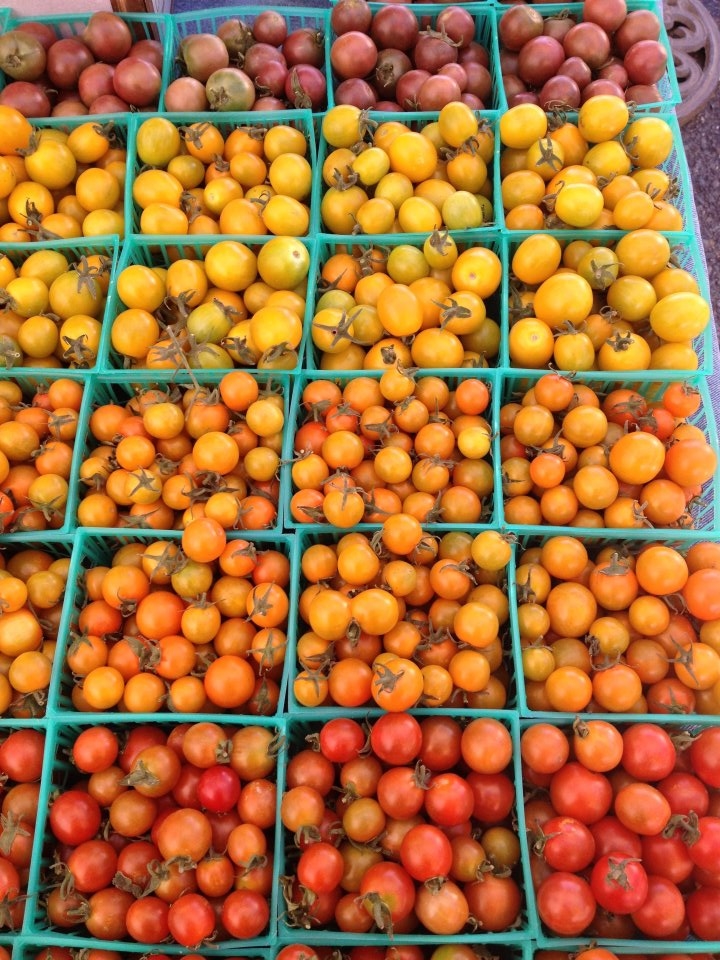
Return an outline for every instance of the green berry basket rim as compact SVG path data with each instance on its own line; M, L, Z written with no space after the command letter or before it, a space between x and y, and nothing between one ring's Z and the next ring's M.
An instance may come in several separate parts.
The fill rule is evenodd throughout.
M701 505L700 526L689 528L644 527L635 529L613 527L595 528L579 526L543 525L513 525L514 531L524 535L532 531L532 535L543 536L551 530L553 535L568 535L594 539L600 536L606 539L649 541L667 539L690 543L705 539L716 531L720 522L720 461L711 479L705 483L701 499L706 503ZM679 377L676 373L672 379L655 378L634 382L628 378L619 379L606 376L601 372L593 370L594 376L578 374L577 383L608 383L612 389L623 386L631 387L646 395L651 394L654 400L666 385L681 380L699 391L702 403L698 413L689 418L688 422L695 425L704 420L703 427L712 450L718 450L718 434L714 412L706 378L697 373L688 377ZM526 381L528 388L538 379L537 371L535 377L526 377L521 370L516 378L504 370L501 375L502 387L502 402L509 402L511 394L506 394L511 380ZM500 525L504 527L511 526L505 522L504 498L501 494L499 510ZM704 514L705 508L709 514L709 524Z
M668 95L656 103L637 105L638 113L653 113L660 109L672 109L682 101L669 37L663 19L662 8L656 0L627 0L628 12L639 9L649 9L658 15L660 26L659 39L667 52L667 63L665 73L661 81L665 81L669 87ZM537 3L533 5L543 17L556 15L561 13L582 14L583 2L554 3ZM495 0L494 5L496 25L507 8L500 0ZM508 103L502 82L500 88L501 109L508 110ZM499 34L496 29L497 54L499 59L500 51L500 43Z
M468 233L479 240L486 234L500 232L504 225L502 198L500 186L499 147L498 123L502 111L494 110L473 111L481 122L486 121L493 130L494 138L493 160L488 166L488 177L492 178L492 202L494 221L466 231L456 230L450 231L454 238ZM322 220L320 206L327 187L323 179L323 164L331 148L322 133L322 123L318 123L317 167L314 172L315 190L314 197L318 205L317 231L324 237L341 237L327 231ZM378 123L395 122L410 125L413 130L438 120L440 111L392 112L379 112L370 110L368 114L369 118ZM385 238L395 238L415 240L427 237L426 233L417 233L369 234L365 235L370 242Z
M212 235L199 234L191 235L155 235L131 234L125 241L117 259L116 272L117 276L126 267L137 262L138 253L142 250L146 258L152 258L157 254L159 261L170 261L169 248L191 248L190 252L200 254L204 249L222 241L233 240L250 247L261 247L278 238L271 234L258 236ZM116 283L112 285L108 298L108 311L112 318L105 336L101 341L98 359L97 371L100 376L124 378L126 374L173 374L180 372L190 376L186 368L168 369L140 367L124 368L112 365L117 354L112 345L111 336L112 322L125 307L118 292ZM283 374L292 377L297 376L302 367L305 347L304 335L297 349L297 366L289 370L278 370L254 367L202 368L193 368L192 373L199 379L210 373L223 375L234 370L243 370L252 374ZM316 274L317 238L309 237L293 237L307 249L309 258L308 277ZM303 333L312 320L313 304L308 296L302 320Z
M73 447L64 522L59 528L42 531L28 531L3 533L0 537L0 545L26 544L30 542L41 541L52 543L65 543L72 540L75 529L74 518L77 506L77 486L72 479L77 476L82 459L82 449L76 438ZM83 393L78 418L77 434L79 435L85 419L89 414L92 385L96 375L90 371L66 370L55 371L47 368L25 368L19 367L10 372L7 379L26 382L28 389L34 389L36 385L33 381L43 382L55 379L68 379L83 384ZM52 376L57 372L57 377Z
M301 634L299 610L296 610L292 641L288 646L289 667L287 689L288 718L308 722L318 719L346 716L359 720L370 717L379 716L386 712L375 704L367 704L357 707L332 706L304 707L297 702L293 687L294 678L299 669L296 660L297 641ZM515 686L518 678L511 673L508 698L512 705L499 709L487 709L455 706L447 707L423 708L417 707L404 711L420 717L432 715L461 716L475 718L493 716L504 720L511 715L520 717ZM306 548L316 542L333 542L350 532L361 530L358 526L346 530L328 525L316 524L297 529L297 564L292 575L295 580L295 595L299 598L303 589L303 577L300 562ZM460 530L475 535L484 531L498 529L496 525L423 524L423 530L437 537ZM503 661L512 666L517 660L512 642L511 623L509 618L502 626L499 634L507 640L503 647ZM376 532L381 529L380 525L363 525L369 528L360 532ZM509 563L506 569L507 590L509 590L511 568Z
M464 932L456 935L428 934L398 934L398 939L409 944L429 945L438 946L443 943L505 944L511 947L527 943L535 936L535 918L529 908L529 899L524 897L521 915L523 919L523 928L496 933ZM511 736L513 744L512 759L507 769L515 787L515 809L518 836L525 833L525 822L522 802L522 763L519 747L519 720L516 710L455 710L453 716L471 721L478 719L496 719L505 725ZM278 921L278 937L284 944L293 940L314 944L350 946L358 942L358 935L334 930L301 930L296 934L293 928L284 924L281 916ZM293 749L292 737L295 727L312 725L319 728L322 723L340 716L351 716L349 712L340 713L319 708L307 717L290 714L287 719L288 750L284 752L287 758ZM521 893L525 890L529 877L529 857L521 847L521 858L518 868ZM380 932L362 934L362 942L377 945L388 942L388 935ZM384 715L386 711L368 708L355 717L375 720ZM408 710L407 713L420 719L438 714L432 710ZM278 859L285 865L285 851L283 845Z
M504 106L504 95L500 69L499 56L495 54L497 39L497 29L493 9L493 2L473 0L469 3L463 3L462 7L472 16L475 22L475 41L481 42L484 36L489 61L488 68L492 81L491 94L491 104L485 112L500 112ZM335 106L335 87L341 82L335 80L330 55L334 34L331 23L332 9L338 0L332 0L332 7L326 10L325 59L328 84L328 110ZM418 20L429 17L434 19L448 7L447 3L426 3L407 3L410 10L417 15ZM368 5L373 15L383 8L386 4L372 0ZM375 111L370 115L381 115L389 119L401 115L396 112Z
M139 128L145 121L160 117L176 126L205 123L220 127L251 128L268 124L275 126L286 124L298 126L306 136L308 147L307 159L314 172L318 161L318 155L313 114L308 110L253 111L248 112L228 111L179 112L175 113L158 110L151 113L134 113L130 115L127 164L128 172L126 187L126 232L143 236L155 236L141 234L136 228L139 224L138 210L132 195L133 176L141 165L137 155L136 142ZM319 199L316 195L317 183L313 175L308 202L310 213L308 230L304 237L297 239L312 239L319 230ZM224 239L234 239L237 235L229 234L214 234L214 243ZM180 234L177 243L184 237L200 235Z
M57 666L53 671L49 688L46 715L51 721L60 720L64 723L98 722L98 718L113 717L116 723L126 718L134 720L138 717L144 717L146 722L167 723L172 717L185 719L186 714L161 711L148 714L135 714L109 710L94 713L84 714L62 705L63 683L68 681L63 667L66 648L75 614L80 607L78 600L82 588L81 577L85 568L83 562L91 552L101 549L112 552L114 543L153 542L157 540L169 540L178 543L182 537L182 531L130 531L120 528L77 528L71 559L59 631ZM292 576L292 570L297 564L297 539L279 529L274 531L233 531L227 542L243 540L259 545L265 544L283 548L290 562L291 576L287 591L290 604L287 628L288 648L294 641L291 631L296 627L292 612L297 606L296 584ZM289 667L287 657L279 684L279 698L276 712L272 716L256 718L267 725L284 716ZM246 723L256 716L249 714L217 711L204 714L206 718L216 719L221 716L223 723Z
M294 440L297 415L304 386L313 381L332 380L341 384L357 377L367 377L374 380L380 380L383 370L339 371L319 371L299 370L294 379L283 443L281 473L281 497L283 519L286 527L296 533L321 533L332 532L341 535L350 531L324 523L303 523L295 520L290 509L290 501L294 491L291 474L291 468L294 455ZM416 373L417 381L429 376L457 380L481 379L490 386L490 419L493 435L493 440L490 453L495 480L492 495L488 498L490 511L489 519L476 523L435 523L422 525L430 532L473 529L478 532L497 526L498 511L501 507L499 455L499 405L501 374L496 368L463 368L458 372L434 368L424 368ZM349 529L364 532L376 532L383 524L362 522Z
M77 947L98 946L97 938L41 926L42 916L38 900L46 885L41 882L41 872L43 864L43 853L51 842L48 833L48 815L51 795L57 785L53 779L53 773L59 763L59 752L62 748L62 741L72 736L71 731L80 731L101 722L121 727L151 723L170 729L178 724L182 715L171 714L159 720L157 714L114 715L98 714L91 717L90 722L83 724L65 717L62 722L49 723L38 807L38 814L28 886L28 908L25 912L22 933L28 938L41 938L44 944L59 943L66 947L71 939ZM277 915L279 863L279 857L274 864L272 889L270 897L270 916L268 933L246 941L232 940L225 941L226 953L242 944L244 949L267 948L275 938L275 928ZM285 736L286 724L282 717L266 718L252 717L249 724L242 719L224 718L219 723L229 727L265 726L275 728L280 736ZM280 770L286 750L282 749L278 758L276 773L278 788L273 848L276 849L281 836L280 807ZM138 946L147 952L148 944L137 944L132 941L109 941L102 941L104 948L122 951L132 943L135 952ZM190 714L190 722L205 722L209 717L203 714ZM172 954L188 951L174 943Z
M577 376L596 375L605 378L643 382L663 381L670 383L680 378L684 379L712 375L715 365L715 350L713 344L713 331L715 324L713 301L701 248L696 232L688 230L680 232L660 232L668 241L673 255L673 247L690 257L690 264L684 267L697 281L700 294L709 306L710 314L709 320L704 330L693 342L700 351L697 370L683 370L652 369L627 371L580 371ZM563 244L583 239L598 246L617 241L635 231L597 230L574 230L510 231L506 229L502 231L503 241L503 304L508 304L512 253L522 241L537 234L552 236ZM508 340L508 313L506 308L501 311L500 324L504 335L501 340L501 347L499 368L510 374L531 375L546 372L548 368L515 368L509 363Z
M516 665L517 701L520 721L565 723L573 721L578 716L578 712L548 711L536 711L528 708L524 677L522 673L522 650L518 623L515 584L515 573L521 550L529 543L543 542L556 535L568 535L568 528L547 527L514 528L513 532L517 538L516 548L513 552L510 560L507 580L510 618L510 631L513 659ZM674 714L644 713L580 712L580 716L590 719L601 719L610 722L648 722L717 725L720 721L717 716L692 713ZM704 542L716 536L714 530L702 531L655 531L655 537L634 537L635 531L623 531L622 544L631 548L640 548L649 542L664 543L676 547L681 552L696 543ZM582 528L570 528L570 535L576 536L587 545L591 543L600 546L618 541L617 535L605 535L605 531ZM657 536L660 532L668 535Z
M326 257L339 247L367 245L380 248L390 248L405 245L422 246L431 234L430 233L361 235L355 236L320 233L317 239L315 272L311 275L313 284ZM497 227L489 229L450 231L450 235L458 244L490 248L502 261L503 251L503 231ZM310 319L303 336L303 363L301 372L315 374L319 376L333 375L336 371L321 369L318 365L317 352L311 338L311 324L315 311L314 297L309 295ZM422 368L422 375L431 368L438 376L458 376L468 375L475 371L482 371L483 377L487 371L500 369L499 363L485 367ZM503 287L506 271L502 270L501 282L489 300L496 299L498 303L496 322L501 326ZM348 372L360 376L373 371L360 369ZM500 358L500 352L493 361Z

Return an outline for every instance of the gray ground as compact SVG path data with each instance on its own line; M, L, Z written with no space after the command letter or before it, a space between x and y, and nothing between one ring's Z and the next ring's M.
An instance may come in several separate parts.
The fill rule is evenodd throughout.
M693 181L694 194L707 261L716 322L720 328L720 112L720 87L718 87L712 100L701 115L683 127L683 140ZM705 5L720 25L720 0L704 0Z

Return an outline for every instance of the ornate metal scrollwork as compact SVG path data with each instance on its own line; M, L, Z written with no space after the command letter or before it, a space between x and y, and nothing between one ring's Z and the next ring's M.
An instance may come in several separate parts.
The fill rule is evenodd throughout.
M663 5L665 25L669 35L683 103L677 107L677 115L680 123L685 123L697 116L711 99L720 81L720 31L713 17L700 0L665 0Z

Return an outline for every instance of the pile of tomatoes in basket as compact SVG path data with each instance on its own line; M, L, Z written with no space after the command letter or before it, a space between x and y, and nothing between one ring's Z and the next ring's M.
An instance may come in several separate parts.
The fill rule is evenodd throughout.
M288 925L364 934L376 927L391 935L419 932L435 935L458 935L472 921L490 934L505 931L521 921L522 892L515 878L521 851L511 824L516 795L512 777L513 741L507 725L492 717L476 718L465 723L448 716L418 718L406 713L393 713L372 721L369 732L354 719L334 718L320 726L301 723L298 730L313 747L293 750L291 721L291 755L279 813L289 841L292 837L283 885ZM340 830L343 838L339 845L334 838Z

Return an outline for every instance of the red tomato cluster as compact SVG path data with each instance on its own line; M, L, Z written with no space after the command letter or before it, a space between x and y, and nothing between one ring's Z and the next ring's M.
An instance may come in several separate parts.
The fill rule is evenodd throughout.
M521 553L515 575L517 612L527 706L536 711L635 713L697 713L717 715L720 711L720 543L698 541L686 551L662 542L647 541L632 555L620 544L610 544L591 552L577 537L558 535ZM678 597L682 612L674 604Z
M397 713L417 706L497 709L505 707L509 680L503 658L502 632L508 618L508 604L504 589L505 568L512 552L507 538L494 531L483 531L475 536L458 530L436 537L425 532L417 519L403 512L387 519L380 533L372 539L356 531L335 542L310 544L304 551L300 564L304 580L299 602L300 632L295 649L300 669L293 682L294 697L302 707L326 706L357 707L369 704Z
M701 940L714 940L720 927L720 728L710 727L692 732L645 722L619 727L604 720L577 721L571 729L541 723L525 728L521 738L521 753L529 783L547 789L547 796L530 798L525 805L533 881L540 920L553 935L589 938L685 940L690 934Z
M78 506L78 525L90 527L141 526L159 530L187 529L198 519L214 529L218 541L231 529L263 529L276 524L279 485L275 475L278 470L284 420L284 400L272 380L264 386L244 371L226 373L217 385L164 388L146 385L124 403L108 401L95 404L89 419L88 446L79 472L83 497ZM190 558L200 561L217 559L202 549Z
M503 405L500 411L501 437L500 445L507 524L552 524L556 526L640 528L648 526L686 528L694 526L693 509L717 467L717 456L702 429L688 419L696 419L702 406L699 389L681 382L668 384L658 399L650 400L635 389L619 385L603 395L598 387L550 373L542 376L517 399Z
M330 60L337 83L334 93L335 104L352 104L360 108L382 111L416 110L427 111L438 110L450 102L462 101L474 110L490 109L493 88L488 49L474 39L482 31L483 23L460 5L447 5L436 18L418 17L404 5L389 4L375 11L363 0L340 0L332 9L330 23L334 35L330 49Z
M67 948L54 944L43 948L34 955L34 960L77 960L81 955L84 960L128 960L136 955L128 952L122 953L99 947ZM202 960L208 953L190 953L168 954L152 950L142 954L150 960ZM12 960L12 956L7 948L0 945L0 960ZM246 960L244 955L223 955L225 960Z
M45 742L44 732L27 728L11 730L0 743L0 776L2 780L2 822L0 826L0 899L3 905L0 929L17 930L22 924L27 893L27 884L37 816Z
M29 384L7 379L0 386L0 533L23 533L63 527L68 497L74 442L77 432L83 393L82 382L60 377L45 388L32 388L28 397Z
M113 553L109 566L96 566L85 573L83 602L76 615L64 661L73 679L72 706L82 712L117 709L132 713L152 713L165 709L183 713L236 711L254 714L273 714L277 707L285 652L288 609L289 560L284 550L240 539L229 541L215 563L188 560L177 540L144 540L127 543Z
M47 917L54 930L77 930L98 940L132 939L149 945L169 941L193 948L209 937L247 939L258 937L268 925L272 877L272 838L276 815L276 745L272 728L256 726L225 728L209 721L172 727L137 725L125 736L107 726L86 727L71 741L70 754L77 773L71 774L51 803L47 821L62 882L51 887L47 897Z
M455 941L434 946L424 946L399 942L395 939L390 946L378 945L351 946L343 951L348 960L474 960L478 955L477 946L471 943ZM275 960L331 960L332 949L328 946L315 944L310 946L300 942L285 945L276 955ZM493 956L497 955L500 960L509 960L513 955L513 948L493 944Z
M297 457L290 470L295 491L290 502L291 517L299 523L326 522L346 529L361 522L380 523L385 516L406 512L422 522L480 523L493 489L493 470L488 458L493 430L485 417L490 401L490 388L477 377L459 380L453 389L442 378L430 376L417 379L398 362L378 377L355 376L342 382L321 379L306 383L299 401L303 420L295 434L294 447Z
M125 112L140 108L157 108L162 85L163 39L151 39L145 35L142 23L128 21L111 12L99 11L88 17L87 23L16 20L13 29L0 35L0 59L5 81L0 103L17 108L27 117L72 116ZM150 21L144 29L155 32L158 26ZM31 7L23 7L29 15Z
M511 825L515 794L511 769L513 744L509 729L496 718L477 718L464 725L447 715L418 719L407 713L380 716L368 730L352 719L338 718L326 722L311 738L314 748L295 751L287 765L287 789L281 800L281 823L294 838L298 856L293 862L294 873L282 881L290 924L362 934L376 926L392 935L417 931L434 935L458 935L472 919L485 932L503 932L518 922L523 896L513 873L519 862L521 848Z

